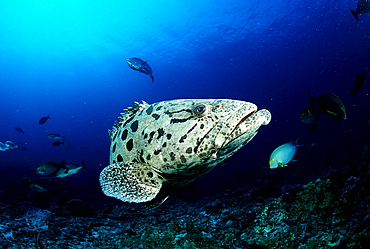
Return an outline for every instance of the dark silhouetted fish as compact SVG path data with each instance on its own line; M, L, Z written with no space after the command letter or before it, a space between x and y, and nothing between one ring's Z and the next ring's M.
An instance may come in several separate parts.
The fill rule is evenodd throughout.
M133 57L126 60L126 61L128 65L131 69L135 70L150 76L150 77L153 83L154 81L153 71L152 68L148 65L147 61L144 61L139 58L135 57Z
M334 120L339 120L339 121L347 119L346 115L346 111L344 106L341 100L335 94L331 93L327 93L319 95L317 99L312 96L311 94L307 93L309 95L310 99L310 106L317 104L317 107L327 115Z
M18 127L14 127L15 130L20 133L24 135L25 132L22 128Z
M358 15L364 13L366 13L370 11L370 1L368 0L359 0L357 4L356 11L355 11L351 9L350 10L352 14L355 18L355 19L359 21L359 19Z
M362 73L358 75L355 80L354 85L353 91L349 93L354 97L356 97L356 93L364 84L366 77L364 73Z
M310 124L310 131L312 131L316 132L318 128L316 123L319 119L321 115L321 114L320 110L313 106L306 106L301 110L300 117L301 121L304 123Z
M50 113L48 116L44 117L43 117L39 120L39 124L43 124L46 123L47 120L50 119Z
M64 142L64 141L56 141L51 144L54 146L59 146L65 143Z

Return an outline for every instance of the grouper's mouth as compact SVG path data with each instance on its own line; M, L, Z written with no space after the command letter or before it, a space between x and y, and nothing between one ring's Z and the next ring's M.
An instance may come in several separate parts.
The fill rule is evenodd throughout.
M242 109L228 119L226 122L231 124L230 126L220 130L217 137L215 142L217 150L224 150L224 154L225 153L236 150L248 143L257 133L261 127L265 126L270 123L271 117L270 112L265 109L257 110L257 106L248 110L247 114L245 114L245 110ZM224 134L224 137L221 135Z

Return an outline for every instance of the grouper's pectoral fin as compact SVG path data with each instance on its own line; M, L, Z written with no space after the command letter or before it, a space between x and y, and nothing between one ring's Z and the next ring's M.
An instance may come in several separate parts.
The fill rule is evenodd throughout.
M160 191L162 187L163 178L151 168L144 164L133 162L118 162L105 167L101 173L99 178L101 187L104 194L121 200L125 202L133 202L137 203L150 201L154 199Z
M173 187L162 187L160 191L156 196L155 198L150 201L145 203L146 207L150 209L156 208L156 207L160 206L163 202L167 200L167 199L173 192L173 191L177 189Z

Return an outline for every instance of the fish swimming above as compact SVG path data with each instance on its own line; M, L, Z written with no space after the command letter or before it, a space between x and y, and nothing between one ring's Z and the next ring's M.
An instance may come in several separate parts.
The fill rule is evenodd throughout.
M296 152L298 146L302 146L297 144L298 138L295 143L292 141L281 145L275 149L272 153L270 157L269 164L270 168L273 169L280 167L284 167L288 166L287 164L292 160Z
M48 119L50 119L50 113L48 116L44 117L43 117L39 120L39 124L43 124L47 122Z
M0 151L5 151L9 149L9 147L3 143L1 141L0 144Z
M150 207L155 207L164 202L175 189L193 181L211 170L215 167L222 164L237 151L251 140L263 126L268 125L271 120L271 114L267 109L258 110L256 105L252 103L238 100L222 99L178 99L159 102L150 105L145 102L141 103L135 102L135 106L127 108L109 133L111 142L110 151L110 165L104 168L100 174L100 183L102 190L105 195L119 199L125 202L144 203Z
M23 135L24 135L25 132L22 128L18 127L14 127L15 130Z
M342 102L339 98L339 97L332 93L325 93L318 96L316 100L311 94L307 93L309 95L310 99L310 106L318 105L317 106L318 108L328 116L332 119L340 121L345 120L347 119L346 112L345 108Z
M150 76L150 77L153 83L154 81L153 71L152 69L147 62L148 61L144 61L139 58L135 57L133 57L126 60L126 61L128 65L131 69L135 70Z
M59 163L53 162L49 162L41 163L36 169L36 173L38 174L50 176L48 175L56 175L56 174L61 168L65 168L65 164L66 164L64 160L63 160Z
M10 141L6 141L4 144L10 149L19 149L19 144L15 144L14 142Z
M360 73L355 79L354 83L353 90L354 91L350 92L351 96L356 97L356 92L360 89L361 89L364 84L365 80L366 80L366 76L365 73Z
M56 172L56 177L60 177L61 178L76 174L77 173L82 169L87 169L85 165L84 161L82 158L81 164L79 164L65 165L65 167L60 169Z
M356 11L355 11L351 9L350 10L352 14L355 18L358 22L359 20L358 14L366 13L370 11L370 1L368 0L359 0L357 4Z
M320 110L313 106L306 106L301 110L300 117L301 121L304 123L310 124L310 131L317 131L317 126L316 122L320 119L321 114Z
M55 133L49 133L51 134L47 134L46 137L52 140L64 140L65 137Z

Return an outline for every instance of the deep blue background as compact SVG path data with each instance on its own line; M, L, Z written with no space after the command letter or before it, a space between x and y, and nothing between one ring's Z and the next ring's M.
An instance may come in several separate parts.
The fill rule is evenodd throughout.
M270 154L277 146L300 137L300 144L307 145L299 148L296 156L297 162L292 162L289 167L308 167L312 164L320 164L325 167L348 154L358 151L369 142L370 134L370 88L367 82L355 98L349 95L355 77L364 71L370 79L370 13L360 15L359 23L348 10L356 8L357 1L304 1L263 1L257 0L173 1L100 1L96 0L68 1L4 1L0 2L0 141L10 140L27 147L26 151L15 150L0 152L0 178L15 182L17 177L36 177L35 169L39 163L64 159L69 163L79 163L82 157L89 169L69 178L70 184L79 184L82 192L97 191L99 171L108 164L110 141L107 133L122 110L136 101L144 100L149 103L176 98L226 98L250 101L272 112L272 122L222 167L214 170L197 182L206 190L212 191L218 186L244 183L252 170L266 170ZM348 121L334 121L324 115L318 123L319 131L313 134L299 119L300 110L309 103L305 91L315 95L330 92L339 95L347 110ZM131 70L125 62L126 58L135 56L147 60L154 72L155 82L151 83L149 76ZM58 133L66 137L66 144L55 148L45 136L49 133ZM51 118L45 125L38 125L38 119L49 114ZM15 125L25 129L24 136L14 130ZM38 161L28 162L26 157L34 157ZM66 151L68 143L74 147Z

